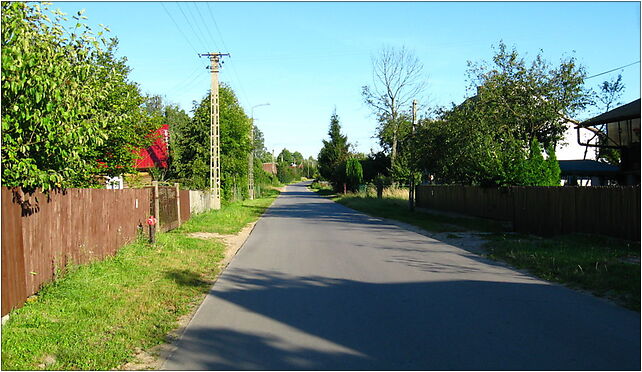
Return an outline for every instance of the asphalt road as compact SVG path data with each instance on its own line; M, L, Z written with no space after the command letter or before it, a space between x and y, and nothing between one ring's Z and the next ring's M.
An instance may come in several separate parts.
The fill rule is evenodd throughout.
M301 183L288 187L261 219L240 251L213 287L164 365L168 370L293 370L579 370L640 370L640 315L598 298L530 277L457 248L356 212L310 192Z

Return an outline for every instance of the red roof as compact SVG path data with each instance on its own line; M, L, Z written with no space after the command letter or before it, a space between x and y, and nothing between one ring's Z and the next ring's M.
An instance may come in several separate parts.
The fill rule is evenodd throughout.
M145 169L157 167L158 168L168 168L168 160L169 124L164 124L155 132L149 135L157 138L155 142L152 145L145 149L140 149L136 151L139 158L135 160L135 169Z

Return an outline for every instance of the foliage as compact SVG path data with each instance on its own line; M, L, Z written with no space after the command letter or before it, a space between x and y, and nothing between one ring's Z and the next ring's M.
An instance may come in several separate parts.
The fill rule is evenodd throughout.
M597 98L602 104L600 113L606 112L622 104L620 99L625 89L621 74L618 74L617 78L613 78L609 81L602 82L599 87L600 91L596 94ZM621 160L621 156L618 149L602 147L596 147L596 160L601 161L599 160L615 165L619 165ZM606 144L608 140L603 127L601 131L596 133L599 144Z
M600 113L606 112L612 109L616 106L623 104L620 99L625 89L625 85L622 81L622 75L618 74L617 78L612 78L609 80L603 81L599 86L599 90L596 94L596 98L601 104Z
M363 168L363 177L365 182L373 182L373 181L377 175L389 175L390 163L390 157L382 151L375 153L373 152L367 155L365 159L361 160L362 170Z
M268 152L265 146L265 141L263 132L255 125L253 126L254 134L253 132L254 150L254 154L255 162L272 162L272 153Z
M141 107L144 101L137 85L128 80L129 68L125 65L126 59L116 59L114 52L118 41L114 38L107 40L101 31L95 34L83 21L82 11L73 17L77 23L72 30L61 25L67 20L62 12L49 10L45 5L17 2L2 2L2 183L6 186L21 186L28 189L41 188L45 191L54 188L95 186L99 181L96 175L114 175L133 170L134 149L147 146L151 141L146 134L158 128L159 120L143 111Z
M514 49L509 50L501 43L493 59L494 67L490 68L483 63L477 65L470 63L468 73L472 88L477 88L477 94L448 110L441 110L438 120L424 122L418 129L416 141L413 145L421 155L417 159L417 168L434 175L438 182L485 185L515 185L554 184L550 174L536 167L542 152L531 148L531 144L537 143L551 149L562 137L566 122L588 103L588 93L583 89L584 69L572 58L563 60L557 68L553 68L538 54L529 67Z
M248 196L247 182L248 170L248 155L252 150L249 137L250 125L250 120L244 112L230 86L222 85L219 90L220 132L221 189L223 199L227 200L236 199ZM190 121L177 124L174 131L173 166L177 177L188 186L197 189L209 189L210 123L210 94L203 98L199 104L195 104L193 111L194 115Z
M363 180L363 172L361 164L358 159L354 158L354 157L347 160L345 168L346 170L346 179L348 188L353 191L356 191Z
M279 182L284 183L282 184L287 184L291 183L295 181L300 181L302 176L302 169L291 165L291 163L283 162L277 162L277 175Z
M347 159L349 155L349 144L345 135L341 134L341 128L336 110L331 116L330 127L328 132L329 140L323 140L323 146L318 155L318 164L320 176L332 183L335 188L339 188L345 179L345 169L342 165Z

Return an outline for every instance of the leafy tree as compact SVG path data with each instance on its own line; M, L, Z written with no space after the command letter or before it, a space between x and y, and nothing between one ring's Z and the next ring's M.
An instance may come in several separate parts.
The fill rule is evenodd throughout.
M357 158L352 157L347 160L345 168L346 170L346 179L348 187L351 190L356 191L363 180L363 172L361 164Z
M364 181L369 182L374 182L375 177L379 174L383 176L389 176L389 171L391 166L390 161L390 157L382 151L376 153L372 152L365 157L365 159L361 160Z
M253 127L254 132L253 136L254 144L254 157L256 161L263 162L272 162L272 154L268 152L265 146L265 141L263 132L255 125Z
M598 113L603 113L608 111L621 104L620 99L625 89L625 85L622 81L622 75L618 74L617 78L613 78L602 82L599 86L599 90L595 95L595 105L598 109ZM605 162L615 165L620 165L620 153L617 149L601 147L595 147L596 160ZM605 144L608 140L605 126L600 126L597 128L588 128L593 130L593 137L588 140L588 142L597 139L598 144ZM586 147L584 154L584 159L586 159L589 147Z
M222 85L219 92L221 159L221 186L222 196L226 201L247 196L247 180L248 168L247 163L248 155L252 150L249 138L250 122L239 103L230 86ZM195 104L193 118L175 132L174 158L174 166L179 177L185 183L191 187L199 189L209 189L210 121L210 98L208 93L199 104Z
M126 60L113 57L118 40L103 37L104 30L95 34L85 23L81 11L73 18L78 22L72 30L61 25L67 20L60 11L51 11L45 6L20 2L2 2L2 183L6 186L21 186L26 189L40 188L45 191L53 188L84 187L100 184L97 175L113 175L126 172L132 168L134 156L133 149L147 146L151 141L146 135L155 129L160 122L140 109L144 100L136 84L128 80L129 69L125 64Z
M289 165L293 164L295 162L293 154L288 150L285 147L278 156L278 158L279 162L283 162L288 164Z
M370 106L377 117L379 124L377 131L381 146L390 151L391 163L395 163L398 150L398 142L409 129L409 123L403 109L408 106L412 100L418 98L422 94L426 84L423 75L423 66L417 57L410 51L403 47L399 49L391 47L383 47L377 57L373 58L373 86L362 86L362 95L365 102Z
M303 156L300 152L296 151L292 154L293 162L298 165L304 164L303 163L304 158Z
M335 110L331 116L330 127L328 132L329 140L323 140L323 146L318 155L318 162L319 172L322 177L329 181L338 189L345 179L345 169L341 169L341 164L345 162L349 155L349 144L345 135L341 134L341 129L338 116Z
M472 88L476 89L476 95L449 109L440 111L438 119L418 128L416 148L420 154L417 167L433 174L438 182L486 185L525 185L546 183L548 178L542 168L534 165L541 154L541 149L533 149L531 144L543 144L547 149L561 140L565 123L589 102L589 96L583 87L584 69L572 58L562 61L555 69L538 54L529 67L513 48L509 51L502 42L493 59L493 68L484 63L476 65L471 63L468 73Z
M529 144L534 137L543 145L555 144L563 138L566 123L590 103L590 94L584 88L585 69L572 57L562 60L559 66L555 68L538 53L529 66L513 47L510 51L504 43L500 42L490 65L485 62L477 63L469 62L468 78L470 82L469 91L476 90L476 94L472 99L480 120L492 120L495 132L503 136L510 136Z

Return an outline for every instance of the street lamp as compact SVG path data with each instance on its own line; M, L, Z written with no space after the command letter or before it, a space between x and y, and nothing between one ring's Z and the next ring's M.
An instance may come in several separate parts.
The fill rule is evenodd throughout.
M254 200L254 189L253 166L254 144L254 115L253 113L255 108L263 106L269 106L271 103L264 103L252 106L251 111L251 117L250 138L251 150L249 155L248 162L248 192L250 200Z

